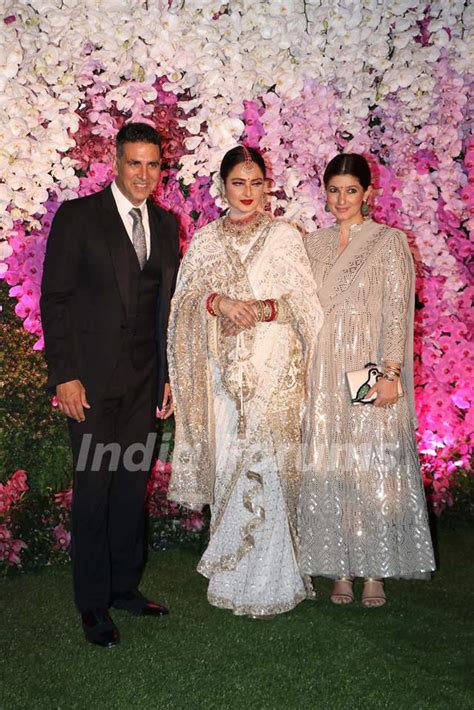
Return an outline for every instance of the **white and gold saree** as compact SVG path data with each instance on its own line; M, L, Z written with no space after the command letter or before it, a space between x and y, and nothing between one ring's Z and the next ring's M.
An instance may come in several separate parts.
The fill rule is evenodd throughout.
M261 215L251 227L240 231L227 226L221 218L196 233L181 266L171 311L168 341L170 378L175 405L176 433L169 498L196 509L210 503L212 514L210 543L199 564L198 570L209 579L208 599L213 605L231 609L237 614L263 615L288 611L307 595L297 562L296 512L300 486L300 431L305 373L312 360L322 317L308 258L298 231L289 224ZM208 315L204 304L211 291L241 299L279 299L279 319L269 323L260 323L236 336L226 337L222 335L220 319Z

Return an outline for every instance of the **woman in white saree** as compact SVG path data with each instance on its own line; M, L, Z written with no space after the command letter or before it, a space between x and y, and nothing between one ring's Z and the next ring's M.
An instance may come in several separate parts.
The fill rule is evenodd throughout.
M168 356L176 419L175 444L169 498L195 509L211 504L211 539L197 569L209 579L208 600L215 606L232 610L235 614L263 617L290 610L311 592L299 570L296 528L296 514L300 485L300 429L305 373L311 363L322 318L308 258L298 231L289 224L261 213L266 167L258 151L239 146L226 153L220 171L229 207L229 214L197 232L182 262L170 317Z

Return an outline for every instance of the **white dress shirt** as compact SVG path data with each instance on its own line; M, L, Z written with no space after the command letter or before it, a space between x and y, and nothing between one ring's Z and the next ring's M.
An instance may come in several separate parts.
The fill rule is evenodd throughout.
M147 260L149 258L151 249L151 242L149 220L146 200L137 206L132 204L122 193L114 180L112 183L111 188L119 213L128 235L133 245L133 221L132 217L129 213L132 208L136 208L140 209L145 233Z

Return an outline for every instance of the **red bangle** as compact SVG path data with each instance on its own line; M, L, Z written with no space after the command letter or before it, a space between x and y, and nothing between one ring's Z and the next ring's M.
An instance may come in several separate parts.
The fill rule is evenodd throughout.
M214 299L218 296L218 292L213 292L207 297L206 302L206 308L209 314L213 316L217 316L217 314L214 310L213 307L213 303Z
M275 299L266 299L265 302L270 307L271 311L271 315L266 320L266 322L269 322L274 321L277 315L277 309Z

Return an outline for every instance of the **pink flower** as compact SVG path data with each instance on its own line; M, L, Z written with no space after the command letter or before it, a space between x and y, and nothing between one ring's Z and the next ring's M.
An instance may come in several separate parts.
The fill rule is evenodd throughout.
M55 493L55 502L59 507L69 511L71 510L72 502L73 491L72 487L64 491Z
M159 459L157 459L153 468L153 473L158 475L163 474L168 477L171 473L171 463L169 462L162 461Z
M54 545L54 549L64 551L68 551L70 545L71 537L70 532L65 529L62 523L60 523L53 528L53 536L55 541Z
M27 482L27 475L25 471L21 470L17 470L8 480L5 484L0 483L0 514L6 513L15 502L19 500L22 496L29 488Z
M27 482L27 473L23 470L17 470L11 477L7 483L10 488L15 496L17 498L21 497L21 494L29 489Z
M13 539L10 531L5 524L0 524L0 561L6 561L9 565L16 566L21 566L20 551L27 548L27 544L20 540Z
M424 149L418 151L413 155L413 159L416 165L417 172L420 174L427 174L430 170L438 167L439 161L437 157L434 152L429 150Z
M10 531L5 524L0 524L0 544L1 544L5 545L11 538L11 533Z
M201 514L192 513L179 521L182 528L191 532L197 532L203 529L204 525L204 520Z
M12 503L12 499L5 487L1 482L0 484L0 515L5 514L9 509Z
M451 396L451 401L458 407L462 409L468 409L471 405L471 399L468 398L468 390L464 391L463 389L457 389ZM470 392L472 399L472 389Z
M12 540L9 549L7 553L7 561L10 565L21 566L21 562L20 553L22 549L26 549L27 547L26 542L19 540Z

